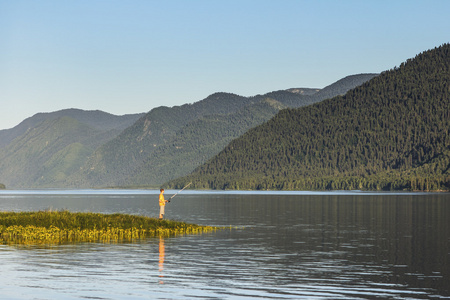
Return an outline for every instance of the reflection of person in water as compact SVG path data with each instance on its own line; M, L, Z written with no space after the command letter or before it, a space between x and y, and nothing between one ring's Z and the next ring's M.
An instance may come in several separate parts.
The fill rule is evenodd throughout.
M164 239L163 237L160 237L159 246L159 269L160 275L159 273L160 281L159 283L161 284L165 283L161 280L164 276L162 273L164 269L165 250Z

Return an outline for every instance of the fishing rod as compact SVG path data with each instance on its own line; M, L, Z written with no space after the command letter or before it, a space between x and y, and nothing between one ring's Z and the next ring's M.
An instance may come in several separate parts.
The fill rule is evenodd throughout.
M171 202L169 201L173 198L179 193L185 189L190 185L193 183L191 182L185 186L179 191L175 194L173 195L169 198L168 202Z

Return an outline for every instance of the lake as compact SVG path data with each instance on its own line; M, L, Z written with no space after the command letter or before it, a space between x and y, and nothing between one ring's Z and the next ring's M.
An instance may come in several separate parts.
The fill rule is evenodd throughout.
M435 299L450 297L450 193L296 192L214 192L185 190L166 205L166 218L204 225L233 227L208 234L148 239L131 243L88 243L47 246L18 246L0 245L0 260L1 266L0 299L246 299L250 298L285 299ZM0 211L26 211L50 209L89 212L137 214L158 217L158 191L124 190L105 190L51 191L0 191ZM166 190L166 198L177 191Z

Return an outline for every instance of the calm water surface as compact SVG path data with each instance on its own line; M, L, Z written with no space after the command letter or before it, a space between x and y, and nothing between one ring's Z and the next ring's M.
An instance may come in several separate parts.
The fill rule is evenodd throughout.
M0 299L245 299L249 298L292 299L450 299L450 194L378 193L345 192L329 193L239 193L183 191L167 205L165 214L168 218L206 225L222 225L238 227L210 234L167 238L153 238L134 243L102 244L77 244L46 246L16 246L0 245ZM158 192L154 191L0 191L0 211L21 211L55 209L109 213L120 212L158 217ZM168 197L176 191L165 191Z

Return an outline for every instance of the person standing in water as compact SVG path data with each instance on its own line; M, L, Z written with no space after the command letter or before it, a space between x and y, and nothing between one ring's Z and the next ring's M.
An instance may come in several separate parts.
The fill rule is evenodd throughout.
M165 210L165 204L169 201L164 199L164 189L160 189L159 201L160 209L159 219L163 219L164 218Z

